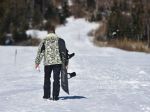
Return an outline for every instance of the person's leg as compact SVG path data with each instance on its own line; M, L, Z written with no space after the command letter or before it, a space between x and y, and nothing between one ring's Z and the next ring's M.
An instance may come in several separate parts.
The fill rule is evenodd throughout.
M53 73L54 80L53 85L53 98L54 100L58 100L59 99L58 96L59 98L60 86L60 76L61 66L59 63L58 65L54 65L53 71L54 75Z
M44 85L43 90L44 88L44 94L43 98L47 99L50 98L51 91L50 93L51 89L50 86L51 88L51 84L50 79L52 70L52 66L48 65L50 66L45 66L44 69L45 74L44 77Z

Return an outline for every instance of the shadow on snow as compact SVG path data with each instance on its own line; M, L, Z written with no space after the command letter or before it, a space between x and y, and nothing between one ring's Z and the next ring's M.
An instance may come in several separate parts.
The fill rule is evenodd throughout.
M62 100L75 99L88 99L86 97L82 96L61 96L63 97L58 97Z

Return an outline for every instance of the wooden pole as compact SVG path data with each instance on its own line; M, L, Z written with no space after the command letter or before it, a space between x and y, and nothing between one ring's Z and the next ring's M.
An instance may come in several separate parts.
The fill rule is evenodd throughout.
M15 51L15 55L14 62L16 66L17 54L17 48Z

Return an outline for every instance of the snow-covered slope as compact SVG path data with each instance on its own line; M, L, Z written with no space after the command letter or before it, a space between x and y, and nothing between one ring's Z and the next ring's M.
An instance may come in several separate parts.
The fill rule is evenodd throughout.
M0 66L0 112L150 112L150 54L141 53L135 52L128 52L113 48L99 48L94 46L89 40L87 33L94 28L98 27L98 25L94 23L88 23L83 19L79 19L69 18L67 24L58 28L57 29L56 33L60 36L65 39L68 48L70 52L75 52L76 56L72 59L70 61L69 71L76 71L78 75L74 78L69 80L70 88L70 94L69 96L61 90L60 95L60 100L56 102L54 101L45 101L42 99L43 91L43 67L41 64L41 72L34 70L34 59L37 51L37 47L6 47L0 46Z

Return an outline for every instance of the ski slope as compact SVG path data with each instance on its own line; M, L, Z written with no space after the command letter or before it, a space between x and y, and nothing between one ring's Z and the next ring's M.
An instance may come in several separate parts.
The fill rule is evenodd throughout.
M34 68L34 60L37 51L37 47L16 47L8 46L10 47L0 46L0 108L0 112L150 112L150 54L134 52L129 52L118 49L105 47L99 48L93 45L90 41L91 37L87 36L87 33L99 26L95 23L89 23L82 19L75 19L72 17L67 20L69 22L64 26L60 26L56 31L57 34L66 40L67 48L69 49L70 53L75 52L76 56L70 60L69 70L70 72L75 71L77 72L77 76L69 80L70 90L70 95L68 95L61 90L60 93L60 101L46 101L42 99L43 93L43 65L40 66L41 72L36 71Z

